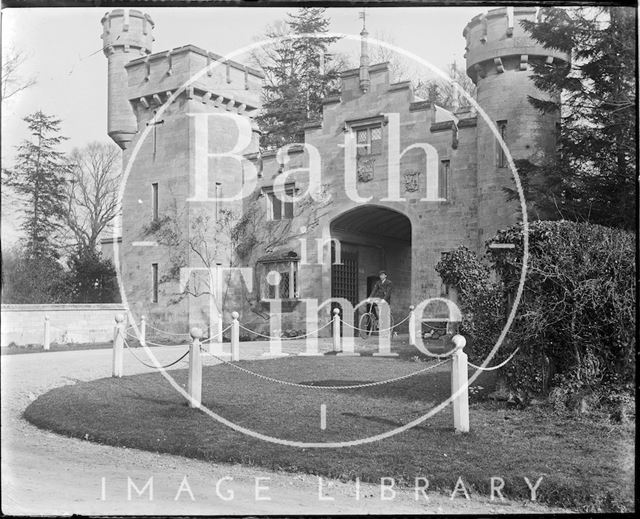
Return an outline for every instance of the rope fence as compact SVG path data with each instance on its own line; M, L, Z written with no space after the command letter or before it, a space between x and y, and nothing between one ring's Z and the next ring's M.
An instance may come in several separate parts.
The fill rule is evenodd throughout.
M341 385L326 385L306 384L280 379L266 375L236 364L240 359L240 329L270 340L269 352L262 355L277 356L284 356L280 348L281 341L306 339L306 351L298 355L324 355L318 351L317 334L333 324L332 334L334 351L339 351L338 355L360 355L353 350L353 337L341 336L342 324L357 330L361 330L340 319L340 312L336 307L331 321L316 329L295 337L275 337L251 330L239 323L239 314L233 311L231 324L202 342L203 331L197 327L192 328L189 333L192 340L187 351L175 360L167 364L160 365L154 356L154 364L147 363L135 353L125 336L131 336L123 315L117 315L114 333L113 364L113 377L123 377L123 349L127 348L137 361L148 368L163 369L171 367L188 358L188 376L187 385L188 405L192 408L200 408L202 391L202 357L203 353L240 372L276 384L298 388L330 391L351 390L385 385L408 379L437 368L451 359L451 386L454 427L457 432L469 432L468 387L469 383L468 370L469 365L475 369L488 371L498 369L510 361L517 354L518 348L500 365L489 368L483 368L469 363L463 349L466 344L465 338L460 335L453 336L451 340L454 346L452 350L443 354L437 354L426 351L427 355L436 359L434 363L407 374L387 379L359 384ZM410 307L410 314L392 327L378 331L389 331L409 320L409 344L416 347L416 333L417 325L414 307ZM220 339L231 329L231 362L222 357L221 344L213 344L213 340ZM377 356L398 356L391 352L389 336L384 337L380 334ZM139 338L142 345L166 346L145 340L146 324L144 316L141 321ZM203 352L202 346L210 341L208 352ZM187 335L170 332L174 336ZM48 334L48 318L45 325ZM150 328L161 331L157 327Z
M308 389L335 390L340 390L357 389L376 386L391 383L410 378L435 368L447 361L443 361L426 367L406 375L384 380L361 384L341 386L325 386L297 383L274 378L256 372L240 366L221 358L211 355L221 362L232 367L237 370L267 381L283 385Z
M145 326L151 329L161 333L162 334L174 336L180 336L188 338L190 337L189 333L175 333L160 329L148 323Z
M274 336L264 334L246 327L240 323L239 328L249 333L265 339L287 341L304 339L310 337L331 325L335 321L331 320L313 331L297 336L292 337ZM163 334L179 337L190 337L190 333L176 333L160 329L146 322L144 317L142 317L139 327L144 329L148 328ZM374 330L382 333L393 330L407 321L411 318L411 312L399 322L388 328ZM135 335L128 332L136 328L135 324L131 324L122 331L135 340L139 338ZM202 341L201 344L210 342L216 337L227 332L233 325L229 326L214 336ZM359 332L368 332L368 330L364 330L347 322L342 319L341 323ZM167 346L167 344L160 344L149 341L144 337L145 343L157 346Z
M207 339L200 342L200 344L205 344L211 342L216 338L218 337L223 338L224 333L231 329L233 325L229 325L224 329L220 332L212 336Z
M372 331L376 331L380 333L385 333L393 330L397 327L401 325L405 322L410 319L411 315L412 314L408 314L404 319L388 328L372 330ZM368 333L370 330L366 329L362 329L356 326L352 325L346 321L343 320L341 323L356 331Z
M144 337L143 336L142 341L145 345L149 345L159 347L174 346L178 346L183 344L162 344L151 341ZM131 339L140 340L138 337L127 332L125 332L127 336L131 338Z
M141 359L134 353L133 349L125 339L124 341L124 345L133 356L139 362L145 366L150 368L161 369L165 369L170 367L176 364L184 359L190 353L188 349L181 357L176 360L168 364L160 366L156 365L152 365L145 362Z
M239 328L245 331L264 338L272 340L280 340L285 341L298 340L309 337L315 334L324 329L332 324L332 321L329 321L314 331L299 336L289 337L271 336L265 335L259 332L247 328L240 324Z

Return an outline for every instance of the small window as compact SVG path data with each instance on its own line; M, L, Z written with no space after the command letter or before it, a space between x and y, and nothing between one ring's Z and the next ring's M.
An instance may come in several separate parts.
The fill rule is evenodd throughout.
M153 262L152 267L152 302L157 304L158 300L158 286L159 282L158 273L158 264Z
M299 298L298 287L298 261L290 260L285 261L271 261L258 264L258 270L260 278L260 295L261 299L295 299ZM274 280L268 277L274 272L279 273L279 283L275 285L269 282Z
M380 154L382 151L382 127L378 125L373 127L356 129L357 155L360 156L375 154Z
M496 141L497 151L497 167L503 168L508 166L507 159L506 155L500 143ZM506 144L506 137L507 121L497 121L497 127L501 137Z
M450 174L450 160L443 160L440 164L438 183L438 197L441 199L448 199L449 178Z
M263 192L266 196L267 204L267 214L268 220L276 221L286 219L293 219L293 202L283 201L279 198L273 189L273 187L263 188ZM285 194L291 197L295 195L295 188L292 184L285 187Z
M159 212L158 203L159 202L158 195L158 183L152 183L152 217L154 221L158 220L159 216Z

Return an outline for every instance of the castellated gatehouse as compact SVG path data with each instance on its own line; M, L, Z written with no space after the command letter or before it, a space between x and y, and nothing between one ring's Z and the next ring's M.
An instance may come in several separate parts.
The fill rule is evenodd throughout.
M154 52L154 22L148 15L133 9L115 9L102 17L103 47L108 64L108 134L122 149L125 175L120 239L106 240L103 249L117 255L126 302L137 320L142 315L162 329L182 332L198 324L213 333L237 310L243 322L255 330L269 331L271 319L278 318L282 330L305 331L311 308L320 307L319 323L329 320L331 308L346 300L354 307L368 296L380 270L386 270L394 285L391 306L394 316L405 316L410 306L445 293L434 267L444 252L462 245L482 253L486 239L521 219L519 202L507 202L503 188L515 187L509 161L496 136L496 129L515 159L554 160L558 115L542 115L529 103L528 96L542 96L531 80L533 62L569 59L565 54L538 45L520 26L521 19L536 20L536 7L515 7L511 17L503 7L471 19L461 33L466 40L466 71L477 87L477 103L492 123L493 129L478 110L467 106L454 113L415 96L410 81L391 82L388 63L369 63L365 32L359 67L342 72L339 95L323 99L322 119L306 124L303 142L274 151L260 151L260 129L254 120L261 108L262 73L252 67L192 45Z

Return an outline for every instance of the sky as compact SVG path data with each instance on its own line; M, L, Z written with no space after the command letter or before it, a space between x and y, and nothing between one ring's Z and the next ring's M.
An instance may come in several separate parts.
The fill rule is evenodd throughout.
M107 141L106 128L107 86L106 79L107 61L102 52L101 28L100 19L109 10L104 8L6 8L2 10L2 52L14 49L25 54L26 60L20 71L21 77L37 79L35 85L11 98L2 107L2 167L12 167L16 145L29 136L23 118L39 109L62 120L61 134L69 138L60 149L66 152L94 141ZM252 43L263 34L267 25L283 19L294 8L269 8L205 7L157 8L142 9L155 21L153 53L190 44L224 55ZM464 62L465 41L462 32L466 23L474 16L487 10L481 6L471 7L412 7L366 8L366 26L372 37L381 36L389 43L413 53L444 70L455 60L461 66ZM361 31L360 8L328 8L326 12L331 21L330 31L357 35ZM17 235L11 210L3 204L2 233L3 240L14 240ZM357 42L341 42L335 51L350 54L355 60ZM411 63L410 68L427 72L421 65Z

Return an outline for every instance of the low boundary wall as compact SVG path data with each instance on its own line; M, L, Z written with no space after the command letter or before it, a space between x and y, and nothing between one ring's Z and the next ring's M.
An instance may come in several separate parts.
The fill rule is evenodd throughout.
M35 344L43 344L45 316L49 316L51 343L84 343L111 342L113 338L116 314L127 312L123 304L1 304L1 346Z

